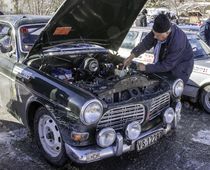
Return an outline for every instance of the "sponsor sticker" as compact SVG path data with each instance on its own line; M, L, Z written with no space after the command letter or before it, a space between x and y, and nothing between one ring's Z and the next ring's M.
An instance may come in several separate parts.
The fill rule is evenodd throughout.
M70 32L72 28L73 27L57 27L54 32L53 35L68 35Z
M194 65L193 72L201 73L210 75L210 69L209 68L197 65Z

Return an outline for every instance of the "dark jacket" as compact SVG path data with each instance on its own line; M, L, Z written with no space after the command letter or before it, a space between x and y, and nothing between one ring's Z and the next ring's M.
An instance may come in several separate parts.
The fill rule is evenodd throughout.
M206 23L202 25L200 29L200 32L199 33L201 37L208 45L209 47L210 45L210 19L209 19L205 22Z
M193 57L193 52L190 44L185 33L179 28L175 25L172 25L171 32L166 41L161 47L159 55L159 59L157 63L153 64L150 64L146 65L146 72L151 73L156 73L167 72L171 74L177 78L181 78L184 82L186 84L188 80L193 69L194 62ZM142 43L140 43L133 49L131 53L133 53L136 57L150 49L156 46L157 41L154 37L154 35L152 31L142 40Z

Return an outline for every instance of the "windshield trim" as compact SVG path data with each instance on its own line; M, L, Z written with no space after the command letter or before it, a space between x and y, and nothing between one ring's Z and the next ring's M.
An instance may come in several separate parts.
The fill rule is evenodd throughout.
M73 40L68 40L65 42L63 41L58 44L59 43L53 44L53 43L49 46L43 47L41 48L41 52L45 53L45 52L49 50L50 51L50 49L57 48L57 50L53 50L50 52L56 53L56 52L59 53L66 53L70 52L71 53L73 51L80 49L80 50L84 48L85 45L86 48L84 49L89 50L93 50L93 48L96 49L104 49L109 50L105 48L102 46L107 44L105 43L98 43L98 42L91 39L91 41L88 39L71 39ZM70 47L66 48L58 47L63 45L70 45L74 46L72 45L78 46L76 45L80 45L83 47L77 46L79 47ZM32 56L31 54L29 57L29 59L31 55ZM90 44L90 48L89 46Z
M101 48L97 47L91 47L93 48L86 50L88 49L78 49L73 51L69 50L65 51L43 51L44 56L48 56L57 55L61 56L64 55L79 54L86 54L87 52L90 53L95 53L102 52L100 53L104 52L102 53L108 53L108 50L106 49Z
M57 41L57 42L55 45L53 42L51 46L43 47L43 50L47 50L55 47L59 48L59 46L66 45L76 45L74 46L78 45L82 45L84 46L87 45L85 46L91 45L95 45L99 46L106 45L106 43L102 43L104 41L100 41L102 42L100 43L95 41L99 41L99 39L95 40L91 39L70 39L72 40L63 41L59 43L57 43L60 41Z
M43 25L43 29L45 27L47 23L38 23L36 24L25 24L18 27L18 41L21 53L28 54L30 50L28 51L24 51L22 48L22 44L21 40L20 29L25 26L38 26L36 25L41 26Z

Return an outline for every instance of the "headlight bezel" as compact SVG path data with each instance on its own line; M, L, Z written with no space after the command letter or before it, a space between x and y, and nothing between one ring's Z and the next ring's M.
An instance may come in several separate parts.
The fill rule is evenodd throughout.
M127 139L132 140L132 141L138 139L138 138L140 135L142 131L142 129L140 123L138 121L134 121L134 122L129 123L126 128L125 132ZM131 136L131 134L132 136L131 131L134 127L134 126L138 126L138 131L139 129L138 133L139 133L135 138Z
M99 121L102 116L103 112L103 107L102 103L98 100L97 99L93 99L88 101L82 106L80 113L80 118L81 122L85 125L91 125L95 124ZM100 107L101 111L99 116L98 119L97 119L93 122L87 122L85 118L85 111L88 107L90 105L94 103L97 103Z
M111 146L115 141L117 136L116 132L113 128L107 127L109 128L105 128L101 130L100 130L96 137L96 139L97 145L103 148L105 148ZM106 133L113 133L114 134L114 138L113 138L112 142L111 142L107 145L103 145L101 142L102 138L101 140L102 136Z
M182 79L177 79L173 84L172 89L172 93L174 97L181 97L182 94L184 90L184 83ZM177 95L176 92L176 90L178 83L182 83L182 92L181 93Z
M163 115L163 117L164 123L169 124L170 124L174 121L175 117L175 111L172 107L168 107L170 108L166 109ZM168 116L171 115L172 116L170 121L168 120Z

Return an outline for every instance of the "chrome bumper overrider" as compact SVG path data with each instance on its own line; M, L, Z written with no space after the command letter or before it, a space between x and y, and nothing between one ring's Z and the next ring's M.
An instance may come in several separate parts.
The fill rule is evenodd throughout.
M161 131L164 133L162 134L167 134L171 129L171 125L168 124L165 129L161 127L154 129L150 130L150 131L143 134L136 140L134 141L129 145L123 143L123 138L121 134L119 133L117 133L117 138L115 143L116 144L106 148L102 148L98 146L77 147L74 147L67 144L65 144L66 152L70 159L78 163L88 163L93 162L107 158L113 156L118 156L126 152L132 151L136 149L135 148L136 141L147 136L156 132Z

